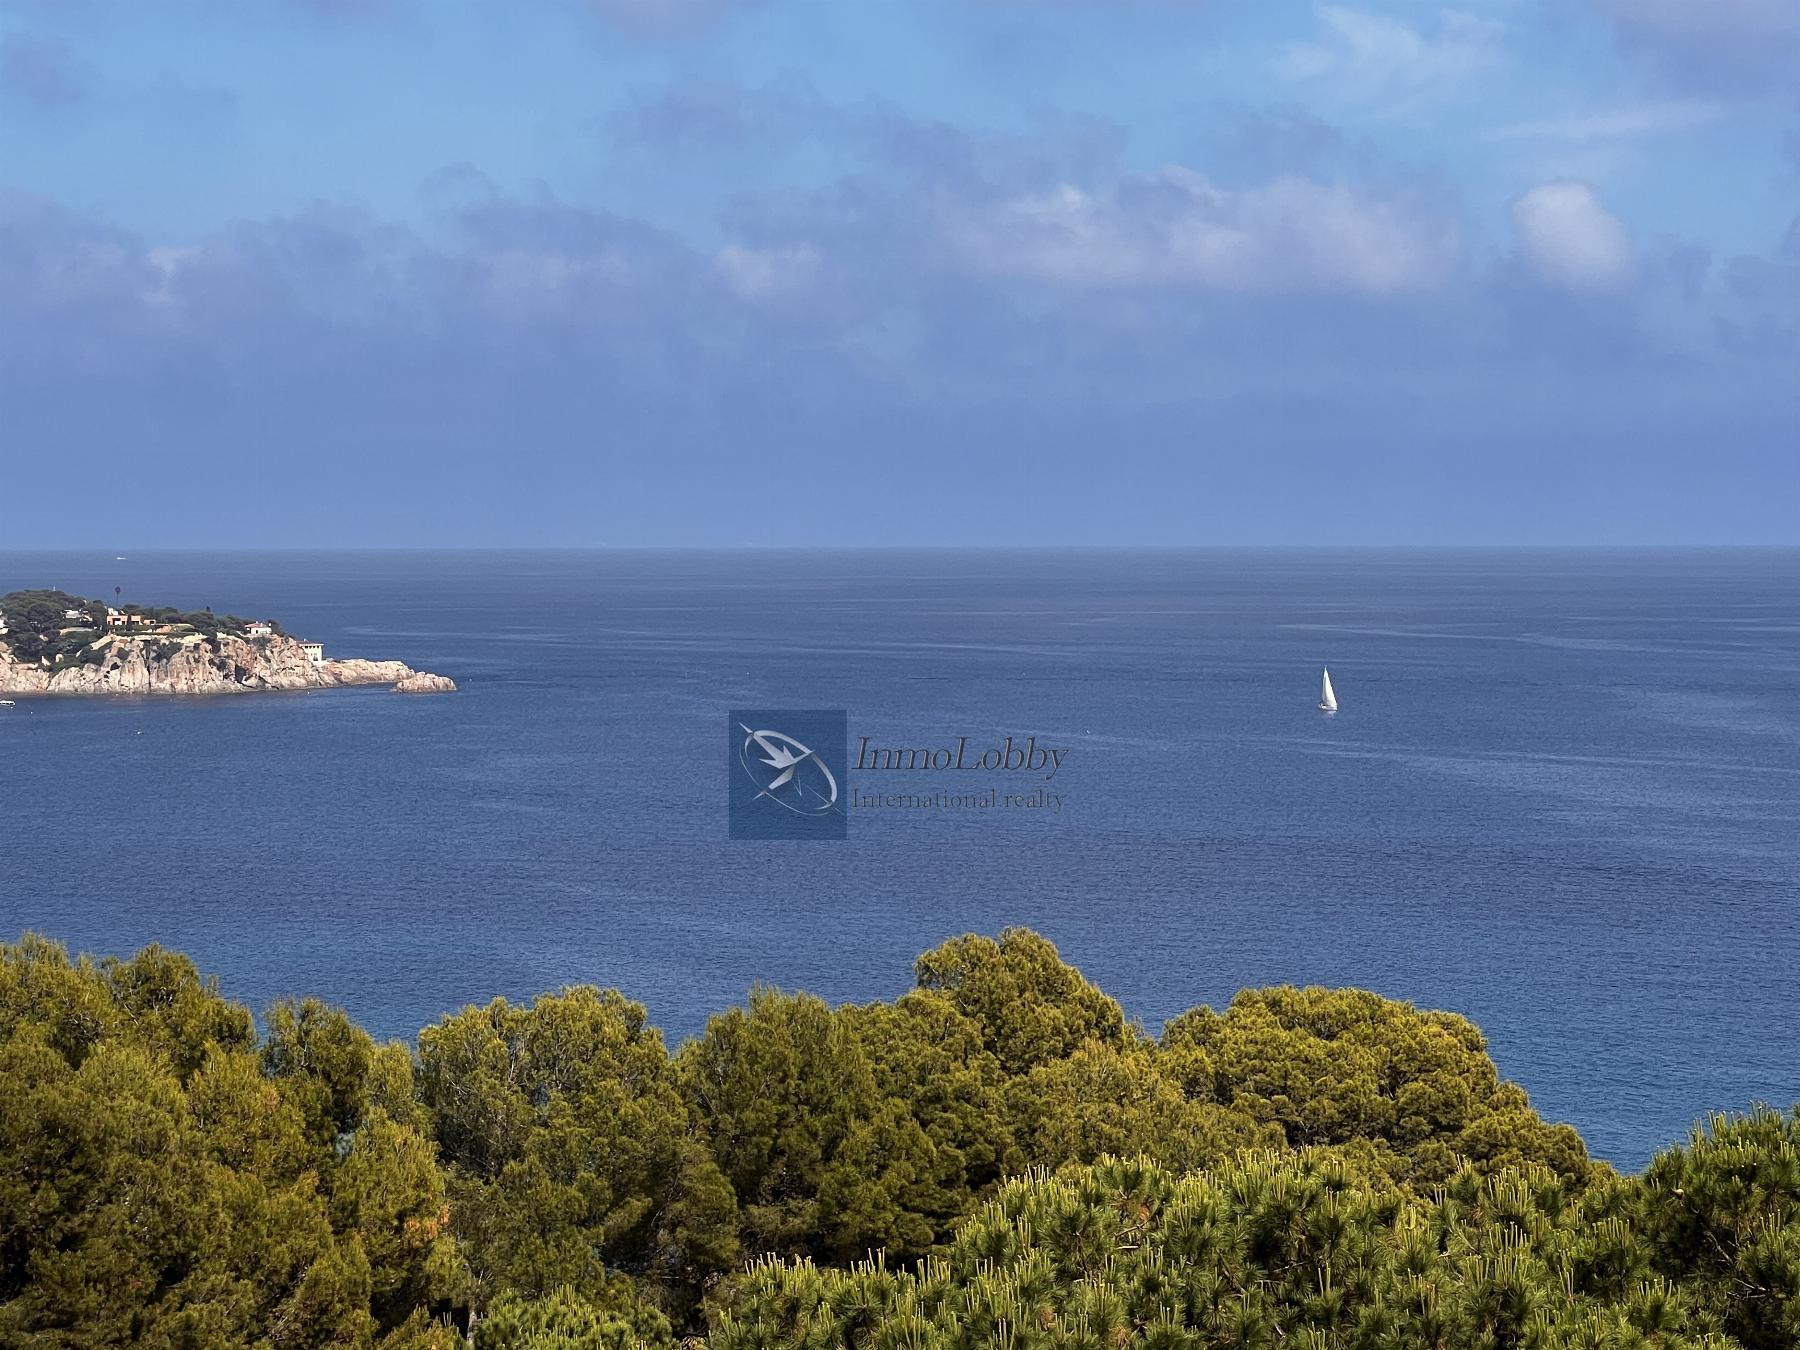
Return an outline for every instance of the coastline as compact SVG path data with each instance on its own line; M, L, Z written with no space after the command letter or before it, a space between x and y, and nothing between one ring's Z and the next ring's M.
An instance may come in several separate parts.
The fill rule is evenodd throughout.
M116 637L106 642L97 659L59 668L16 660L10 649L0 645L0 694L9 697L188 697L225 694L245 694L386 685L394 692L413 694L456 692L455 682L447 677L414 669L400 661L355 658L327 660L309 655L307 645L283 634L249 639L221 634L210 641L189 643L167 652L147 638Z

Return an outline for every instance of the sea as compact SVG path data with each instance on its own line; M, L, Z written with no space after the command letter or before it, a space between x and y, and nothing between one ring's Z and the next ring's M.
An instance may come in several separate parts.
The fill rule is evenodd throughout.
M911 984L914 957L950 936L1038 929L1152 1034L1179 1011L1272 983L1354 986L1470 1017L1543 1115L1575 1124L1595 1153L1633 1170L1710 1113L1800 1097L1800 550L1661 551L635 551L179 553L0 553L0 590L53 585L84 595L272 618L336 656L390 657L456 679L458 694L407 698L379 688L197 699L24 699L0 711L0 939L37 931L88 953L125 955L153 942L183 951L251 1007L302 994L339 1004L379 1036L407 1038L449 1010L584 983L615 986L644 1003L673 1046L761 983L849 1002L893 997ZM850 744L926 751L1031 744L1063 751L1053 780L1027 770L847 769L844 840L732 841L726 814L743 710L842 710ZM1317 706L1325 666L1341 703L1335 716Z

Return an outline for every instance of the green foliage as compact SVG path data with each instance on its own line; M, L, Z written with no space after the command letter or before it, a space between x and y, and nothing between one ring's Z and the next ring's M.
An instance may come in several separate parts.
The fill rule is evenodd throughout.
M310 1015L278 1018L284 1033L264 1050L276 1073L265 1073L248 1011L221 998L185 959L151 947L130 962L72 962L53 944L31 939L0 954L0 1344L193 1346L365 1344L406 1324L417 1307L453 1296L458 1270L435 1153L428 1139L376 1112L346 1112L340 1050L363 1035L309 1004Z
M1089 1163L1107 1154L1144 1155L1180 1171L1209 1166L1245 1149L1281 1144L1280 1131L1245 1114L1185 1096L1177 1082L1166 1074L1153 1047L1141 1044L1126 1050L1090 1040L1066 1058L1039 1065L1011 1084L1008 1100L1024 1159L1033 1165L1053 1168L1070 1163Z
M967 1209L1008 1175L1022 1170L1026 1162L1007 1100L1008 1078L997 1057L986 1048L981 1028L940 991L913 990L894 1002L843 1008L838 1014L867 1058L881 1099L903 1102L934 1150L933 1169L943 1190L920 1212L931 1224L933 1245L943 1244ZM874 1244L901 1258L915 1253L891 1238Z
M44 647L43 656L48 659L53 673L85 665L97 665L105 660L105 648L92 646L98 635L90 631L65 634Z
M410 1046L375 1043L343 1013L313 1000L278 1002L257 1027L185 958L151 946L129 961L76 959L39 938L0 948L0 1346L351 1346L406 1350L488 1347L672 1347L675 1331L710 1323L715 1350L930 1350L934 1347L1373 1350L1793 1350L1800 1342L1800 1120L1769 1111L1714 1122L1633 1179L1591 1162L1574 1131L1542 1121L1519 1088L1501 1081L1473 1025L1357 991L1266 989L1181 1015L1152 1041L1036 934L1010 930L998 939L959 938L919 958L917 987L894 1001L833 1008L812 996L758 989L671 1057L640 1004L582 986L517 1007L502 1000L441 1019Z
M1117 1003L1064 963L1051 943L1030 930L1008 929L996 940L974 935L954 939L919 957L914 970L920 989L942 991L952 1004L980 1028L985 1046L1009 1074L1022 1074L1041 1064L1066 1057L1090 1040L1125 1048L1134 1038Z
M451 1016L421 1033L418 1090L449 1173L454 1232L466 1244L478 1307L500 1289L539 1294L564 1286L594 1297L619 1273L641 1280L656 1295L677 1304L693 1296L704 1273L729 1265L736 1257L733 1197L713 1161L689 1134L689 1119L661 1035L646 1024L644 1008L613 991L578 988L517 1008L501 1000Z
M1705 1305L1748 1350L1789 1350L1800 1345L1800 1117L1760 1109L1747 1118L1713 1117L1705 1130L1696 1131L1688 1148L1669 1150L1655 1158L1643 1180L1641 1226L1652 1238L1651 1260L1665 1278L1700 1277L1696 1282Z
M14 591L0 597L0 614L5 617L7 632L0 640L8 646L16 659L31 664L46 660L57 670L83 663L85 649L104 630L106 605L55 589ZM72 620L66 616L70 610L81 610L82 618Z
M1288 1146L1346 1145L1396 1178L1424 1183L1444 1181L1468 1158L1493 1168L1540 1161L1574 1182L1586 1181L1593 1167L1578 1136L1566 1126L1549 1126L1535 1115L1518 1086L1501 1082L1478 1029L1454 1013L1424 1012L1365 991L1280 988L1241 991L1223 1015L1202 1006L1169 1022L1162 1038L1164 1066L1190 1099L1217 1103L1260 1123L1277 1126Z
M417 1309L398 1327L389 1332L376 1343L383 1350L465 1350L467 1343L451 1320L444 1317L434 1317L424 1309Z
M322 1147L334 1146L367 1116L369 1072L375 1049L372 1039L341 1012L311 998L302 1002L280 1001L265 1014L266 1036L261 1052L261 1067L266 1076L287 1086L289 1099L301 1110L310 1136Z
M65 611L80 604L80 598L58 590L19 590L0 596L0 615L4 616L8 631L4 640L19 660L37 663L66 624Z
M939 1192L941 1169L931 1143L903 1102L884 1098L852 1024L816 998L761 989L753 992L748 1009L734 1009L711 1020L703 1036L683 1049L679 1064L682 1087L706 1143L735 1192L742 1210L744 1248L750 1252L816 1253L828 1259L849 1259L883 1246L906 1252L927 1250L936 1232L927 1215L949 1204Z
M667 1317L628 1295L594 1302L565 1286L530 1300L512 1292L501 1296L479 1326L479 1343L483 1350L669 1350L675 1342Z
M91 645L107 632L108 604L56 590L19 590L0 596L0 615L4 615L8 631L0 640L9 647L15 659L31 664L46 662L57 671L83 664L97 664L104 659L104 651ZM209 609L184 613L172 607L144 607L128 603L120 608L138 624L131 630L141 634L150 626L165 624L179 625L169 636L190 632L201 634L215 644L221 636L243 636L249 623L236 615L215 615ZM173 641L163 640L155 645L156 658L163 661L180 649ZM71 609L83 612L79 620L66 617Z
M1724 1350L1712 1316L1690 1290L1608 1262L1616 1235L1586 1220L1579 1197L1546 1169L1531 1167L1484 1176L1466 1168L1431 1196L1368 1179L1325 1151L1249 1155L1207 1172L1179 1178L1144 1161L1111 1160L1061 1176L1013 1182L969 1219L947 1252L905 1272L868 1262L845 1271L763 1260L715 1302L711 1350L955 1350L986 1345L1014 1350L1159 1348L1358 1350L1627 1349Z
M0 946L0 1038L10 1039L28 1031L42 1035L50 1047L76 1068L100 1043L126 1040L143 1046L184 1079L201 1065L214 1047L231 1052L249 1052L255 1045L254 1023L247 1010L220 997L215 980L203 980L187 958L152 945L128 962L109 958L97 964L85 957L73 963L61 946L30 935L16 946Z

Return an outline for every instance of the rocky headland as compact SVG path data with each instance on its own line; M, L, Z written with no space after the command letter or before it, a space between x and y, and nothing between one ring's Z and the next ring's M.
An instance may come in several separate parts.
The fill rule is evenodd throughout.
M404 693L453 692L457 686L449 678L415 670L401 662L358 659L324 659L321 649L259 622L169 611L120 611L59 593L37 592L0 596L0 613L7 625L0 633L0 695L209 695L385 685ZM53 629L46 604L61 607ZM30 594L34 610L17 597ZM57 596L52 602L35 599L47 593Z

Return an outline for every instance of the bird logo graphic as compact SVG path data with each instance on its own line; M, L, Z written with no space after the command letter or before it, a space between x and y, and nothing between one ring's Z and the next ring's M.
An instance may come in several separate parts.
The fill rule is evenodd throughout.
M823 760L809 748L792 737L778 731L753 729L744 723L737 724L744 733L738 756L744 771L760 788L754 800L768 799L799 815L823 815L837 808L839 793L837 780Z

